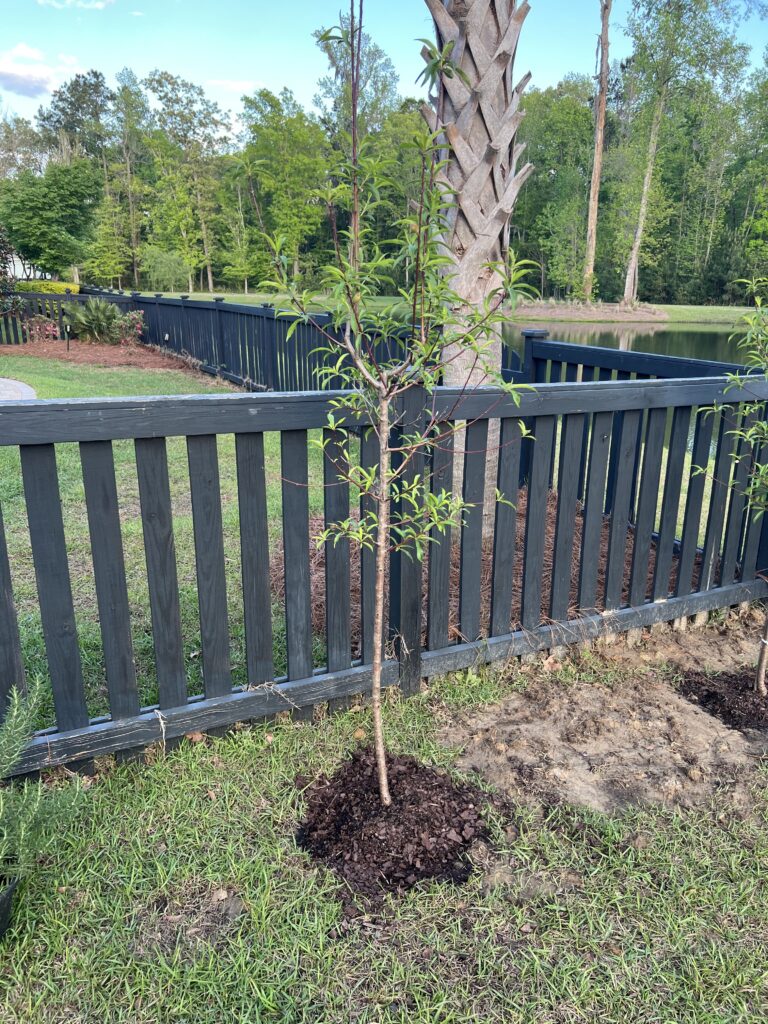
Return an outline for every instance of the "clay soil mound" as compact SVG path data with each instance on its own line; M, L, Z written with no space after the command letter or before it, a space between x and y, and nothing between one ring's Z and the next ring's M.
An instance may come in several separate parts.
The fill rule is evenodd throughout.
M355 893L372 898L381 897L386 892L402 892L425 880L459 883L466 881L472 869L468 850L477 839L488 839L481 808L489 801L481 792L407 756L387 756L393 805L385 809L379 800L374 752L371 748L358 749L330 780L321 776L309 789L307 814L297 836L299 845L339 874Z
M465 713L442 731L443 743L464 748L456 766L465 771L476 771L511 801L536 806L575 805L613 814L631 806L706 807L714 800L740 813L751 806L750 786L755 782L755 769L768 751L768 734L750 738L704 711L652 673L634 674L628 665L625 678L609 686L580 681L566 686L554 679L535 679L526 690L493 706Z
M741 730L768 730L768 700L753 690L754 672L749 669L712 675L697 671L686 672L680 687L682 695L731 727Z

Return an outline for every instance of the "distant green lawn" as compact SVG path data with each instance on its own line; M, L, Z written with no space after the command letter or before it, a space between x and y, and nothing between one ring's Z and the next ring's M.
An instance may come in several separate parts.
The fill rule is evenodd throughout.
M311 725L285 723L247 728L209 744L184 742L176 752L106 770L86 794L78 816L58 830L55 845L20 894L16 922L0 947L0 1022L10 1024L612 1024L764 1024L768 1007L765 952L768 921L768 776L758 768L750 814L733 814L724 799L697 810L630 809L617 817L568 807L514 810L515 830L494 813L490 859L496 880L478 870L463 887L425 885L351 921L345 917L340 884L299 850L294 839L304 802L295 780L332 772L355 744L355 730L370 730L368 712L355 710ZM449 768L459 752L440 745L440 723L463 709L486 706L533 682L511 665L498 675L465 673L433 682L429 692L388 706L386 721L391 748ZM574 680L621 686L621 671L588 658L563 671L562 686Z
M749 312L749 307L740 306L675 305L674 305L659 305L658 308L667 314L672 323L718 324L728 326L734 326L741 317Z
M205 375L190 372L90 366L0 353L0 375L21 380L36 389L39 398L232 393L234 389ZM89 708L93 716L107 711L105 677L78 446L74 444L57 444L57 463L74 598ZM156 683L134 447L131 441L116 441L113 446L121 514L136 660L142 702L149 705L156 700ZM32 674L47 675L46 662L30 548L18 449L0 447L0 492L25 660ZM169 438L168 453L186 664L191 694L202 689L196 573L186 445L183 438ZM233 672L236 684L246 684L237 486L233 435L221 435L218 440ZM279 538L282 503L279 434L265 434L268 512L271 543ZM311 514L320 515L323 507L321 454L312 444L309 448ZM276 669L285 672L285 642L282 607L274 608ZM319 646L316 657L321 660L324 653ZM47 723L52 711L45 709Z

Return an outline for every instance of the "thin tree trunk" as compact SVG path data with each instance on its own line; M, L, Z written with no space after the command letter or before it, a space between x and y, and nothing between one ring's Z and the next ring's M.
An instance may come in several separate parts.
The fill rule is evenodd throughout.
M584 297L588 300L592 297L594 285L594 268L596 251L599 196L602 172L609 68L609 23L613 0L601 0L601 32L599 45L600 61L595 129L593 163L588 213L586 254L583 284Z
M755 691L762 696L768 696L768 689L766 685L766 670L768 667L768 613L766 613L760 643L760 651L759 655L755 681Z
M390 806L392 801L389 788L382 718L382 691L381 684L383 655L385 579L389 546L389 488L390 466L389 435L389 400L381 397L378 404L379 460L379 491L377 501L377 528L373 634L373 656L371 689L374 742L380 795L383 806Z
M651 187L658 148L660 130L665 107L667 89L665 85L658 97L654 113L649 142L646 165L637 224L627 269L623 301L624 305L631 305L636 301L638 288L639 257L643 241Z

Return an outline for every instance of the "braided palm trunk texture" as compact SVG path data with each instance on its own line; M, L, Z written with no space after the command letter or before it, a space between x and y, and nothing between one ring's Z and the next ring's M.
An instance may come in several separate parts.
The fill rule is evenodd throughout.
M468 306L482 302L499 281L487 264L505 260L508 251L510 217L522 186L534 168L530 163L518 166L525 145L516 144L516 133L521 121L520 99L530 79L529 73L514 85L513 65L521 29L530 5L512 0L425 0L434 21L440 48L453 41L451 60L466 76L442 77L438 96L423 107L423 114L433 132L443 128L449 164L445 173L455 204L449 212L449 236L444 241L455 262L453 288Z

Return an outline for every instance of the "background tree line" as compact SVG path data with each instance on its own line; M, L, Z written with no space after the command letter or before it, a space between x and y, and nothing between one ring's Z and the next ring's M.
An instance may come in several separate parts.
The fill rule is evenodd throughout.
M307 287L330 257L335 237L327 212L341 155L349 149L350 71L344 49L318 29L316 40L328 59L328 74L319 81L314 111L305 111L288 89L276 95L265 88L245 98L235 122L198 86L160 70L141 80L128 68L119 73L112 89L98 70L75 76L55 92L33 122L9 115L0 122L0 223L26 266L58 277L73 272L101 285L158 290L250 290L270 274L268 237L280 237L296 278ZM727 302L744 298L736 280L768 275L768 50L757 70L750 68L748 48L736 41L735 30L743 6L734 0L635 0L627 29L634 49L622 63L605 61L605 119L599 187L592 192L597 222L592 295L608 301ZM585 298L585 271L599 76L566 75L556 87L527 90L519 136L537 170L523 188L513 219L511 243L519 256L538 261L542 296ZM360 129L363 139L362 160L389 167L374 219L381 240L390 237L392 222L407 215L419 187L417 159L406 143L421 126L418 100L402 98L393 64L369 37L363 43ZM597 35L603 12L606 44L610 1L600 0L593 11Z

